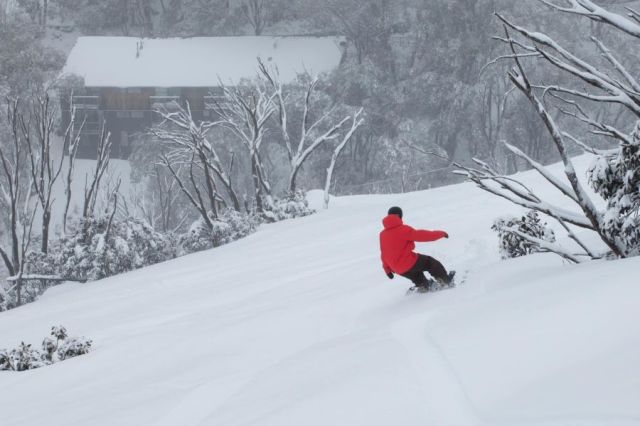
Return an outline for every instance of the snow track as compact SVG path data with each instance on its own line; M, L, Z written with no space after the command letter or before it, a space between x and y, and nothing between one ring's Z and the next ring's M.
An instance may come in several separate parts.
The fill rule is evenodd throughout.
M414 371L421 388L423 397L431 418L430 424L446 426L447 425L478 425L483 424L476 416L471 403L459 379L438 346L428 335L428 324L421 315L399 321L391 327L393 336L407 349L407 357Z

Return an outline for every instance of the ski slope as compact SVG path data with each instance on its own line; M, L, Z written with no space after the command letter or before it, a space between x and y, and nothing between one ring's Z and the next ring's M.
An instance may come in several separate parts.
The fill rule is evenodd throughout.
M640 425L640 396L640 287L637 276L640 259L570 265L549 254L500 262L495 235L489 229L495 216L520 210L467 184L416 193L387 196L360 196L332 199L331 208L311 217L264 226L252 236L229 245L83 286L69 283L50 290L38 302L0 314L0 347L13 347L22 340L39 344L52 325L64 324L72 335L84 335L94 340L94 352L45 368L25 372L0 374L0 425L5 426L126 426L210 426L545 425ZM415 226L449 231L451 239L417 246L458 271L469 269L468 282L455 289L433 294L405 296L409 284L400 277L389 281L380 267L377 237L388 206L402 205L406 222ZM581 156L576 163L584 170L590 158ZM524 179L539 184L539 178L529 172ZM552 189L540 191L557 200Z

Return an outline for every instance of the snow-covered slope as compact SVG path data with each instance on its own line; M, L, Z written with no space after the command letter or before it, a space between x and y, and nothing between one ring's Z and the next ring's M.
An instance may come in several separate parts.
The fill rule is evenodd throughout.
M640 424L640 341L638 259L571 266L548 254L502 262L498 258L495 237L488 228L495 216L517 209L466 184L428 191L394 196L361 196L334 199L330 210L307 218L262 227L257 234L227 246L87 285L64 285L47 292L40 301L0 315L0 347L14 346L22 340L38 343L52 325L64 324L72 334L92 337L95 348L91 354L29 372L0 374L0 422L3 426L78 425L228 426L253 425L615 425ZM453 269L470 269L468 281L457 289L434 294L405 296L408 283L399 277L390 282L379 266L377 240L381 217L393 203L404 207L406 221L416 226L447 229L452 239L419 246L419 250L437 257ZM578 160L583 170L589 158Z

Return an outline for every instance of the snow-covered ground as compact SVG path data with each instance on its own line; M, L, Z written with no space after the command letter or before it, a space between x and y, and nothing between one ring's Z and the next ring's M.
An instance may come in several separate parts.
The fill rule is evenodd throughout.
M22 340L38 344L53 325L64 324L72 335L84 335L94 340L94 352L43 369L0 375L0 422L3 426L78 425L130 426L350 425L640 425L640 338L638 270L640 259L567 265L552 255L539 255L504 262L498 259L496 238L488 228L496 216L517 209L466 184L393 196L358 196L333 199L330 210L307 218L262 227L257 234L229 245L87 285L65 285L52 289L38 302L0 314L0 347L13 347ZM421 251L439 258L449 267L469 271L467 282L458 288L434 294L405 296L408 283L399 277L390 282L380 269L377 237L381 219L393 203L404 207L406 222L417 227L447 229L451 239L418 246ZM583 170L589 158L583 157L577 160ZM540 181L530 173L526 180Z

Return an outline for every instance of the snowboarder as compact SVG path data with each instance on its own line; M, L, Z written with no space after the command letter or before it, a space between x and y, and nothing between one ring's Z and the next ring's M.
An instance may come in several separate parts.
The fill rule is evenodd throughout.
M447 286L451 284L454 272L448 273L444 266L437 260L430 256L414 253L415 242L429 242L449 237L447 233L443 231L416 230L402 222L403 213L401 207L391 207L383 221L384 230L380 234L380 245L382 265L389 279L393 279L395 273L411 280L418 290L429 290L429 280L424 276L425 271L434 277L438 284Z

